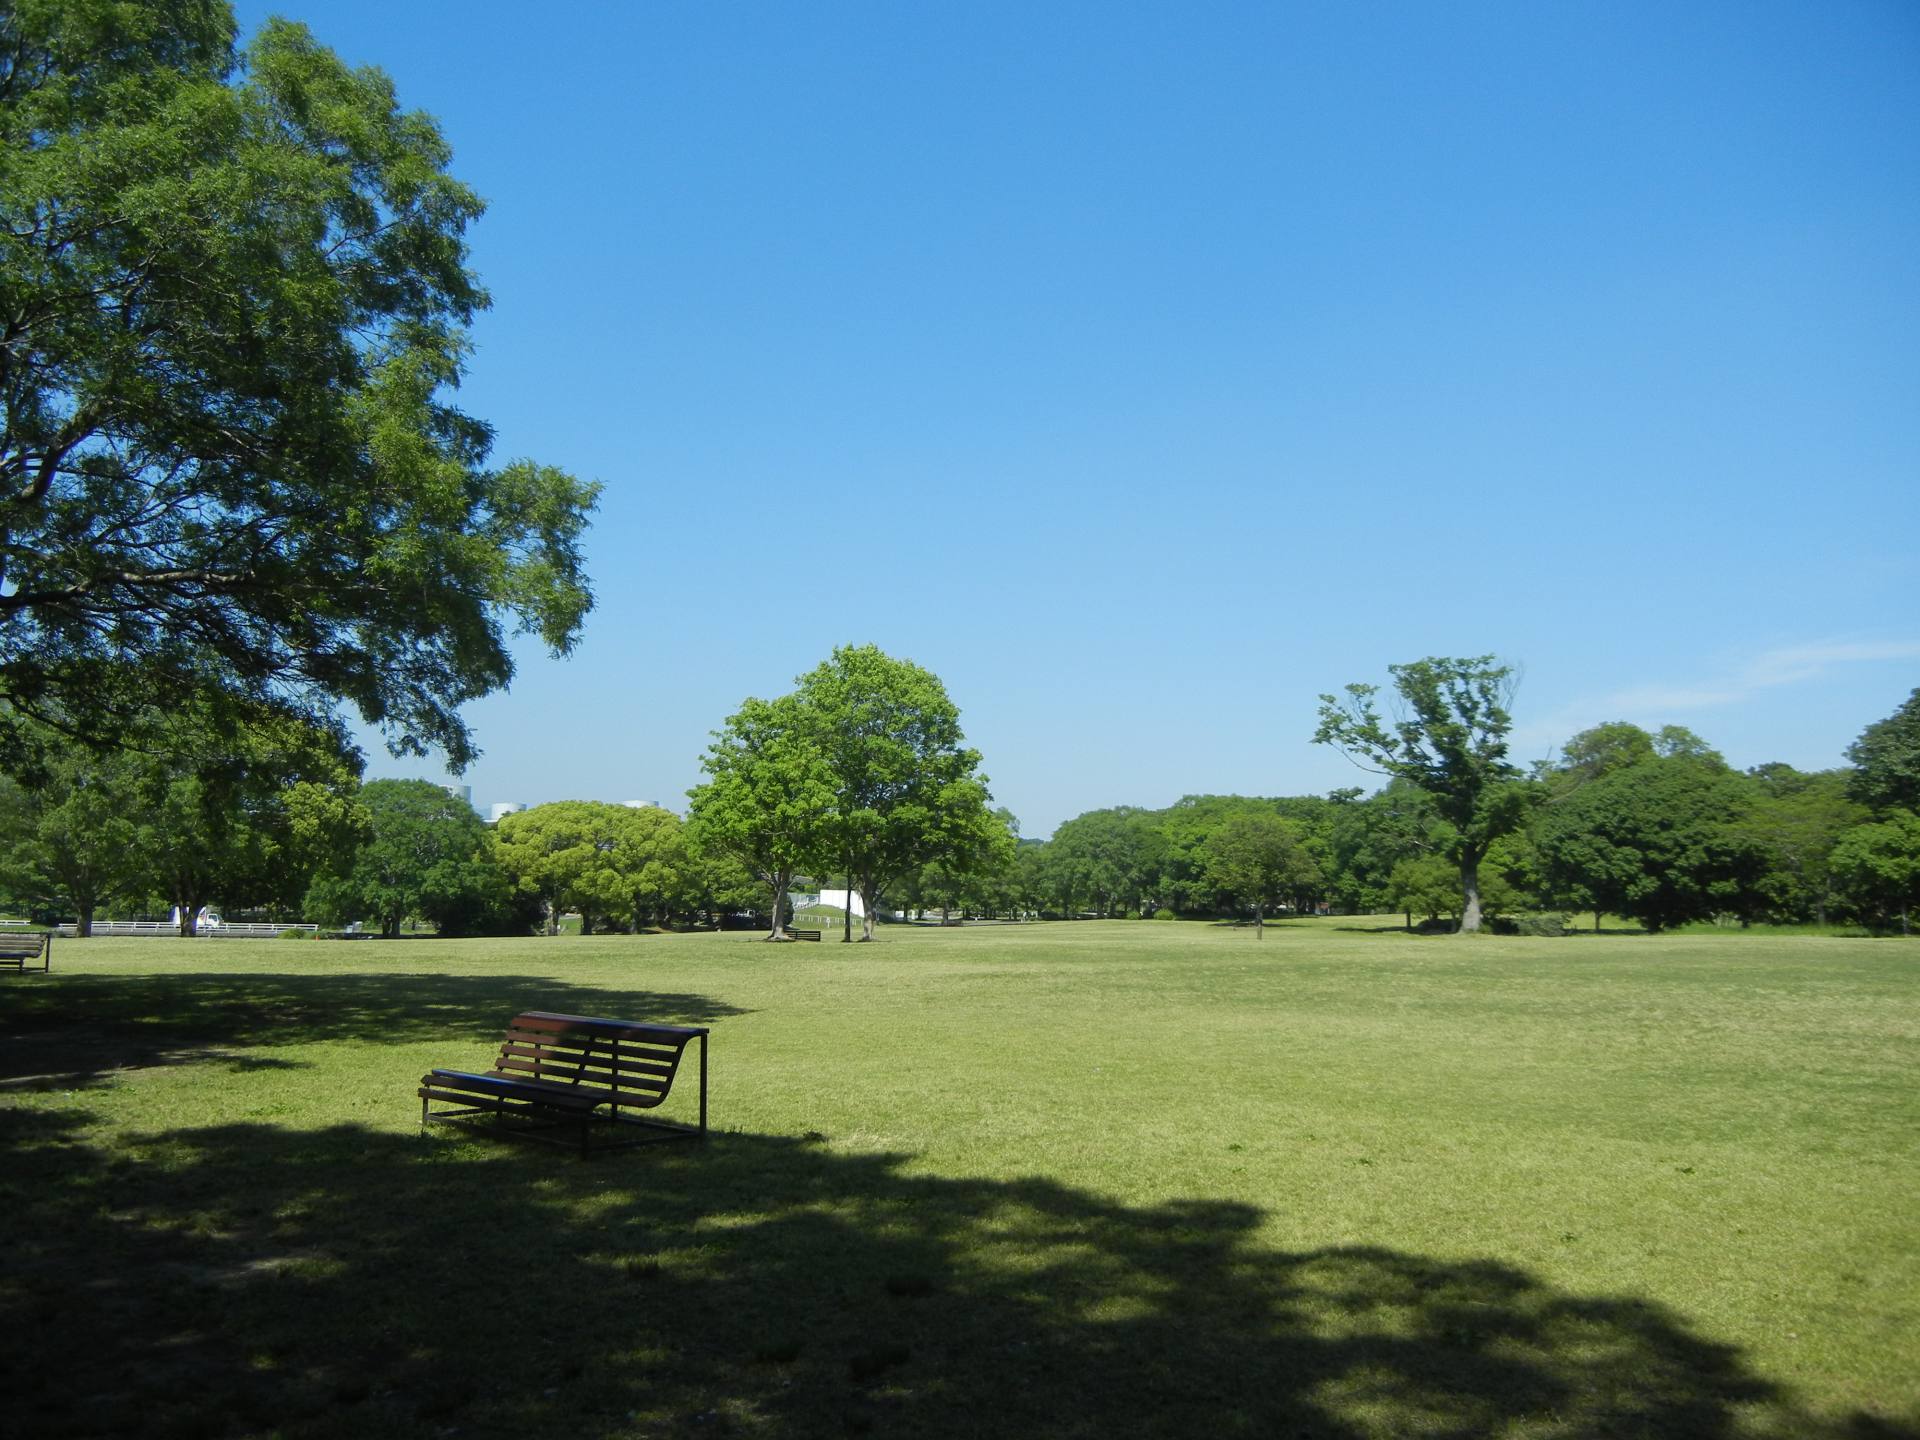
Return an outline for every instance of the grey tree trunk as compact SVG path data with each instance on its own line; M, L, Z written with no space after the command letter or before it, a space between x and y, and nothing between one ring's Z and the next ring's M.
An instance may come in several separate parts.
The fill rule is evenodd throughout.
M771 902L772 924L766 939L770 941L781 941L787 938L785 930L786 914L786 895L792 879L792 873L790 869L771 876Z
M1463 894L1463 905L1460 922L1460 932L1465 933L1476 933L1481 927L1481 911L1478 876L1478 867L1481 857L1479 853L1470 850L1463 852L1460 865Z

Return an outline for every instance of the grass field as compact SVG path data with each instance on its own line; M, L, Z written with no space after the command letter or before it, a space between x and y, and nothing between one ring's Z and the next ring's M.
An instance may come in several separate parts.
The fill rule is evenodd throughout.
M741 934L467 942L62 941L52 975L0 976L0 1138L6 1146L0 1364L10 1435L751 1435L1898 1436L1920 1414L1920 947L1907 942L1739 936L1414 939L1336 920L1250 930L1130 922L884 931L875 945L765 945ZM415 1084L432 1065L484 1068L507 1016L526 1007L711 1025L714 1137L591 1159L419 1127Z

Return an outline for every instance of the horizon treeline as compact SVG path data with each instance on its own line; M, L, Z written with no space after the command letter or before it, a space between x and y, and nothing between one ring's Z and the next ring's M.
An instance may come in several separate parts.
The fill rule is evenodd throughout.
M161 742L100 755L47 734L24 778L0 779L0 899L42 924L180 911L183 932L208 902L281 922L360 923L392 936L413 920L448 935L553 933L562 912L582 916L582 931L724 924L737 915L769 918L766 880L671 811L587 801L553 801L488 823L432 781L358 778L329 759L330 747L283 725L191 745L176 716ZM1506 781L1517 821L1489 846L1480 868L1480 902L1494 929L1561 934L1573 913L1620 917L1656 931L1700 920L1820 924L1843 921L1905 933L1920 885L1920 689L1893 716L1865 728L1843 767L1806 773L1779 762L1735 771L1705 738L1676 725L1653 731L1617 721L1572 736L1556 759ZM917 865L875 897L889 910L982 918L1174 917L1264 919L1267 914L1395 914L1409 927L1452 928L1463 900L1449 824L1420 785L1399 777L1368 794L1361 786L1305 796L1190 795L1164 808L1106 806L1064 821L1048 840L1022 839L1010 812L992 812L1008 843L966 847ZM793 872L795 890L845 886L845 874Z

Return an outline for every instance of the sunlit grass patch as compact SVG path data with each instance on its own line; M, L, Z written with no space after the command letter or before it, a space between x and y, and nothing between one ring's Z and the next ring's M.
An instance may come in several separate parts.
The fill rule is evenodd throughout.
M1526 940L1419 939L1293 921L1266 935L1167 923L886 931L874 946L766 946L738 935L294 946L104 940L67 948L69 970L0 987L10 1265L0 1275L4 1379L28 1434L437 1435L555 1427L598 1434L1164 1434L1843 1435L1896 1425L1918 1401L1910 1341L1920 1297L1911 1226L1920 1108L1911 1083L1920 1028L1912 949L1899 943L1732 936ZM420 1134L414 1085L431 1065L484 1065L512 1012L536 1007L712 1026L713 1137L590 1160L461 1133ZM109 1379L68 1385L68 1354L104 1345L127 1357Z

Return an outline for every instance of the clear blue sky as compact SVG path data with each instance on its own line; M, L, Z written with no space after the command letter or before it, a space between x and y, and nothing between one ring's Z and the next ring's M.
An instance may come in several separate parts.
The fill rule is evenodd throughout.
M248 32L270 11L301 19L350 62L385 68L405 105L435 113L490 212L472 235L474 264L494 293L462 402L498 427L498 458L535 457L606 485L588 553L599 604L572 660L527 651L514 689L470 709L485 756L466 775L476 800L653 799L680 808L710 732L749 694L776 695L838 643L871 641L942 676L1002 801L1034 836L1091 807L1167 804L1186 792L1309 793L1367 778L1310 741L1317 695L1424 655L1494 653L1521 666L1515 753L1528 760L1592 722L1685 723L1742 764L1827 766L1920 680L1920 7L1902 0L1658 4L574 4L293 2L240 8ZM441 775L370 746L368 773Z

